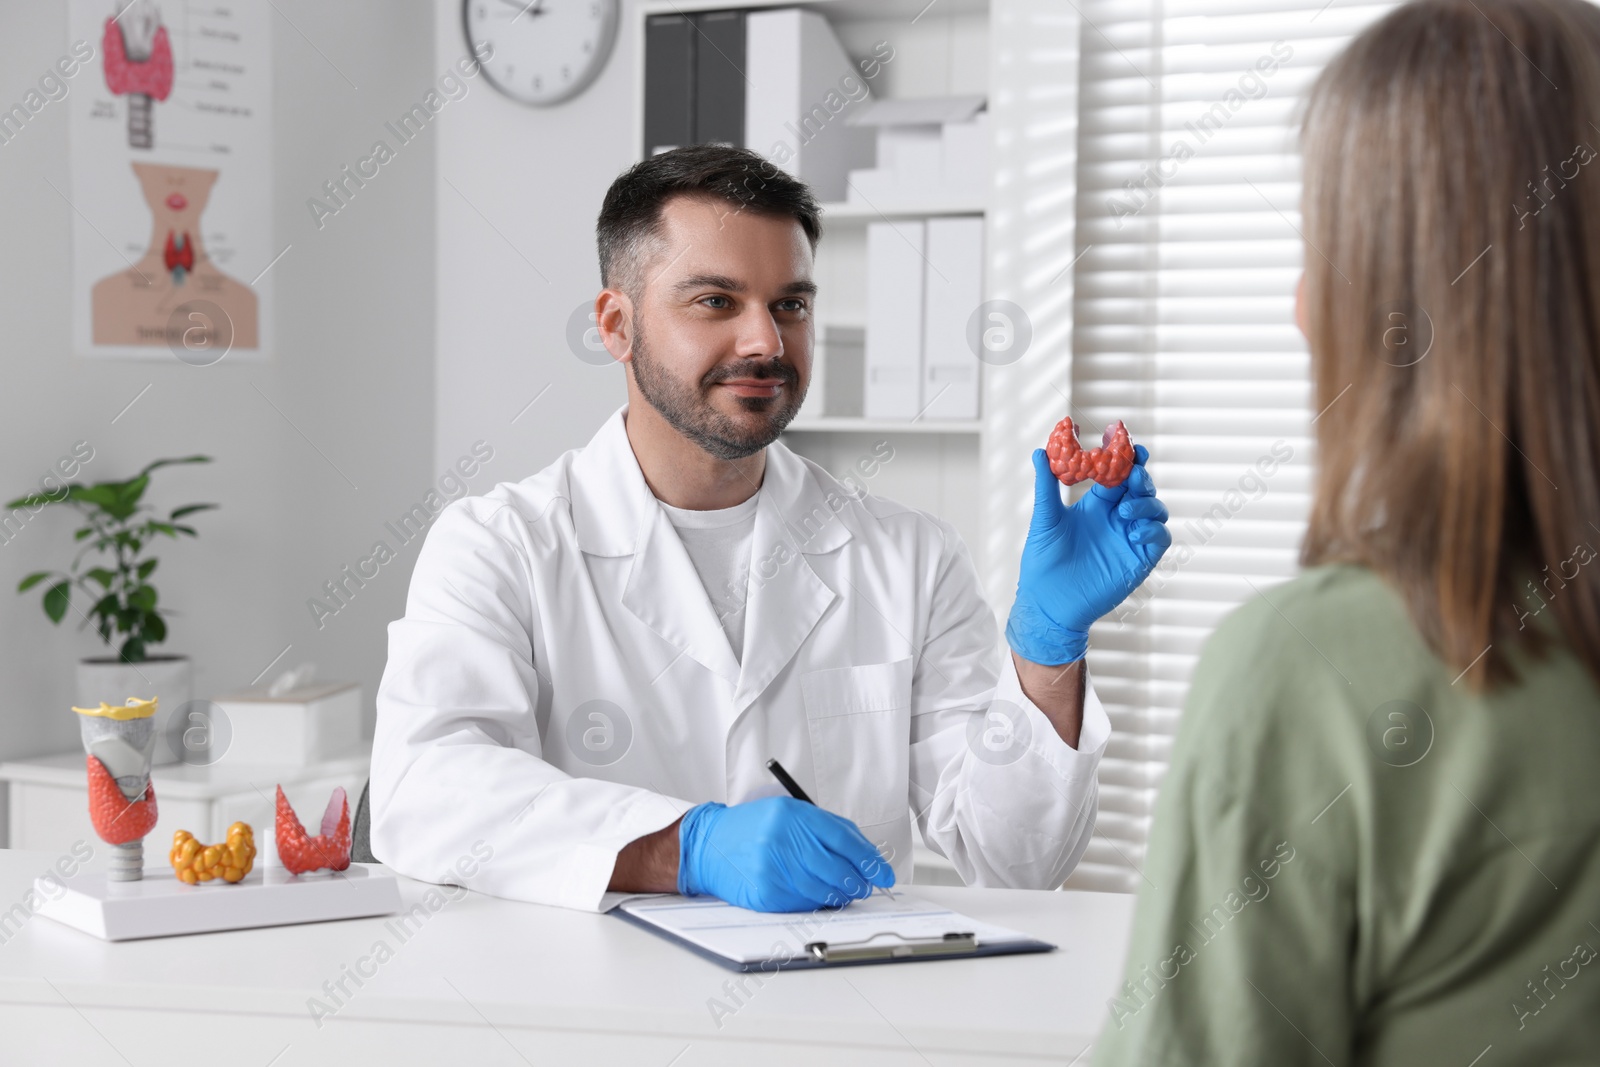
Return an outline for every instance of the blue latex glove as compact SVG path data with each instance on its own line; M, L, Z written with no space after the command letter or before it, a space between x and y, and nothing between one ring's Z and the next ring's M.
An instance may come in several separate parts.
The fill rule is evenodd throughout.
M1135 445L1135 465L1122 485L1109 489L1096 483L1069 508L1061 500L1062 485L1050 469L1048 454L1041 447L1031 454L1035 472L1035 505L1022 556L1017 593L1005 632L1009 645L1022 658L1045 665L1059 665L1081 659L1086 652L1089 626L1119 604L1149 575L1173 540L1165 525L1169 511L1155 495L1155 487L1146 468L1147 448Z
M772 797L730 806L711 802L691 808L681 820L678 892L687 895L711 895L744 908L767 912L809 911L842 905L871 894L873 886L889 887L894 884L893 870L852 821L791 797Z

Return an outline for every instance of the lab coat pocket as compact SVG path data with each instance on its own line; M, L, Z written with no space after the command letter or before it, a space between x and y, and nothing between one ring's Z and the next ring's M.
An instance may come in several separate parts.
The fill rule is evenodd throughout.
M800 680L810 734L818 795L813 798L819 805L865 826L902 818L908 806L909 734L912 658L892 662L818 670L803 675Z

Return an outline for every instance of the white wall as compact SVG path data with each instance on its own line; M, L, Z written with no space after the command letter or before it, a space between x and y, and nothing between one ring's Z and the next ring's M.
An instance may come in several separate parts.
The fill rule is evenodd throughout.
M435 466L443 470L481 438L495 448L495 458L485 467L484 484L521 479L546 466L564 450L584 445L606 416L626 399L621 367L584 363L573 354L566 340L567 319L580 306L589 307L600 287L593 228L606 188L632 162L634 17L625 9L613 55L595 82L580 96L553 108L520 106L484 85L440 115L437 161L437 334ZM459 0L434 0L435 64L441 70L467 54Z
M96 451L80 480L124 478L155 457L206 453L215 463L156 471L148 498L159 508L212 500L222 508L194 516L201 537L158 545L161 567L151 578L171 616L170 639L153 650L194 658L197 698L249 684L286 647L273 673L308 659L318 662L322 676L355 679L365 686L365 733L371 733L373 695L385 661L387 621L400 615L418 538L318 631L305 602L386 534L383 524L423 498L440 472L433 458L434 130L426 130L319 232L305 206L324 181L368 150L384 124L423 96L438 74L430 0L274 0L274 246L292 248L275 267L277 349L270 362L190 367L173 359L127 362L80 359L70 349L69 299L72 210L45 181L68 191L67 108L52 104L0 151L0 345L0 500L21 495L80 438ZM75 515L58 506L45 509L0 550L0 760L75 749L73 665L80 656L107 654L94 631L48 624L35 589L22 597L13 592L23 574L70 563ZM0 6L0 102L17 101L68 46L64 0ZM124 416L111 420L148 384L150 388ZM461 106L488 97L477 83Z

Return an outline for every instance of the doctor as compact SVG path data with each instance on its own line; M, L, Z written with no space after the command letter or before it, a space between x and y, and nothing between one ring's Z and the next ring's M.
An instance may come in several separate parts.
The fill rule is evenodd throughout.
M912 825L971 885L1057 887L1082 856L1097 818L1096 771L1110 724L1084 673L1087 629L1146 577L1171 541L1141 448L1131 478L1113 491L1096 486L1067 508L1042 448L1033 454L1037 499L1003 643L967 548L948 521L859 491L777 441L805 398L812 362L819 207L806 187L746 150L710 145L674 150L634 165L609 188L597 225L602 289L594 304L600 338L626 370L627 400L588 441L529 478L454 501L441 512L418 555L404 617L389 625L389 659L379 688L370 791L372 852L401 874L511 898L597 911L610 891L709 894L758 910L802 910L843 903L910 876ZM815 802L814 806L778 794L765 764L777 757ZM882 443L864 467L893 457Z

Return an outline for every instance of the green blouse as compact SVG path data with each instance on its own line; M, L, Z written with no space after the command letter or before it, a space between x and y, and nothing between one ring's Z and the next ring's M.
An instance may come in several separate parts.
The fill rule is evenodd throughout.
M1157 806L1124 976L1094 1051L1094 1065L1444 1065L1456 1067L1600 1064L1600 688L1564 646L1541 662L1514 652L1519 684L1481 697L1428 650L1394 591L1364 567L1316 567L1236 609L1212 635L1198 664Z

